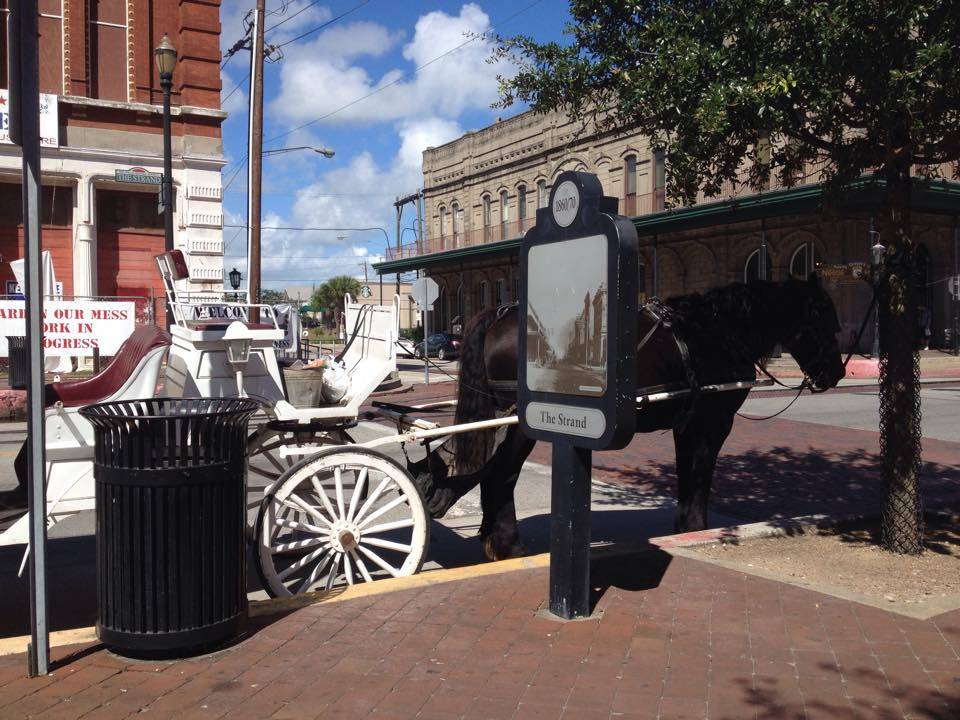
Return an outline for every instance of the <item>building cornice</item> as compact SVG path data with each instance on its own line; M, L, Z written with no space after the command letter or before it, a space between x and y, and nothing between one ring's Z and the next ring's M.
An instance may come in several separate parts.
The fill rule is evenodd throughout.
M145 103L115 101L76 96L70 96L58 95L58 102L71 105L119 110L132 112L162 115L163 111L162 106ZM223 110L193 106L171 106L171 116L194 116L214 118L222 120L227 119L228 113Z
M819 213L824 211L827 191L822 184L796 187L673 209L632 218L639 236L645 237L713 226L718 226L786 215ZM463 260L495 257L519 251L523 238L512 239L372 264L373 269L380 274L410 271L455 263ZM916 212L960 216L960 183L943 180L925 181L915 178L911 205ZM855 213L878 212L882 206L886 184L882 178L873 176L862 178L848 185L833 198L833 208L838 211Z

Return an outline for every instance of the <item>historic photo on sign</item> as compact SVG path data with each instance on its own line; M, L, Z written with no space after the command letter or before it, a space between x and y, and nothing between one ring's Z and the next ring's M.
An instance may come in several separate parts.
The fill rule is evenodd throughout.
M528 255L527 349L527 386L531 391L593 396L603 395L606 389L607 339L607 239L603 234L560 242L533 246Z

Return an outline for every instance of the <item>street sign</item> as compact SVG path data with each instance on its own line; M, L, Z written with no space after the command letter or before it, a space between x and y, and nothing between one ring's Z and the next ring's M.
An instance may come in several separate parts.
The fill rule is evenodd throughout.
M520 254L520 350L518 360L518 416L521 429L527 437L552 442L550 612L566 619L585 616L590 613L589 557L592 450L623 448L632 439L636 420L636 335L638 286L638 239L633 223L618 213L618 199L604 196L597 175L566 171L557 179L548 206L537 211L536 225L525 235Z
M439 286L431 277L422 277L413 283L410 295L417 304L423 308L430 308L439 296Z
M119 183L145 184L161 186L163 175L160 173L153 173L141 167L133 167L128 169L115 169L115 181Z

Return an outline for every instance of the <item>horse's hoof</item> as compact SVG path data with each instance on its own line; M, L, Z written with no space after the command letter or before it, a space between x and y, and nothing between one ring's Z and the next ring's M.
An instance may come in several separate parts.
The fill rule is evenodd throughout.
M505 547L495 543L490 537L482 538L482 545L484 553L488 560L492 561L496 561L508 559L516 557L521 557L526 554L524 546L518 542L512 543Z

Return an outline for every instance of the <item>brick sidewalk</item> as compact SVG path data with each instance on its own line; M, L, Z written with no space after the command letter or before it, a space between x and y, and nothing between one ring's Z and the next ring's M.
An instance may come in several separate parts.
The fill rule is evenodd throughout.
M688 559L652 550L632 557L608 557L594 562L593 585L600 588L596 618L564 625L537 615L547 593L547 570L522 570L303 608L283 617L259 620L249 641L215 655L183 662L127 662L95 647L56 650L55 657L67 657L49 678L25 679L23 656L0 658L0 716L7 718L244 718L421 720L562 718L679 719L743 720L749 718L957 718L960 712L960 610L922 621Z

